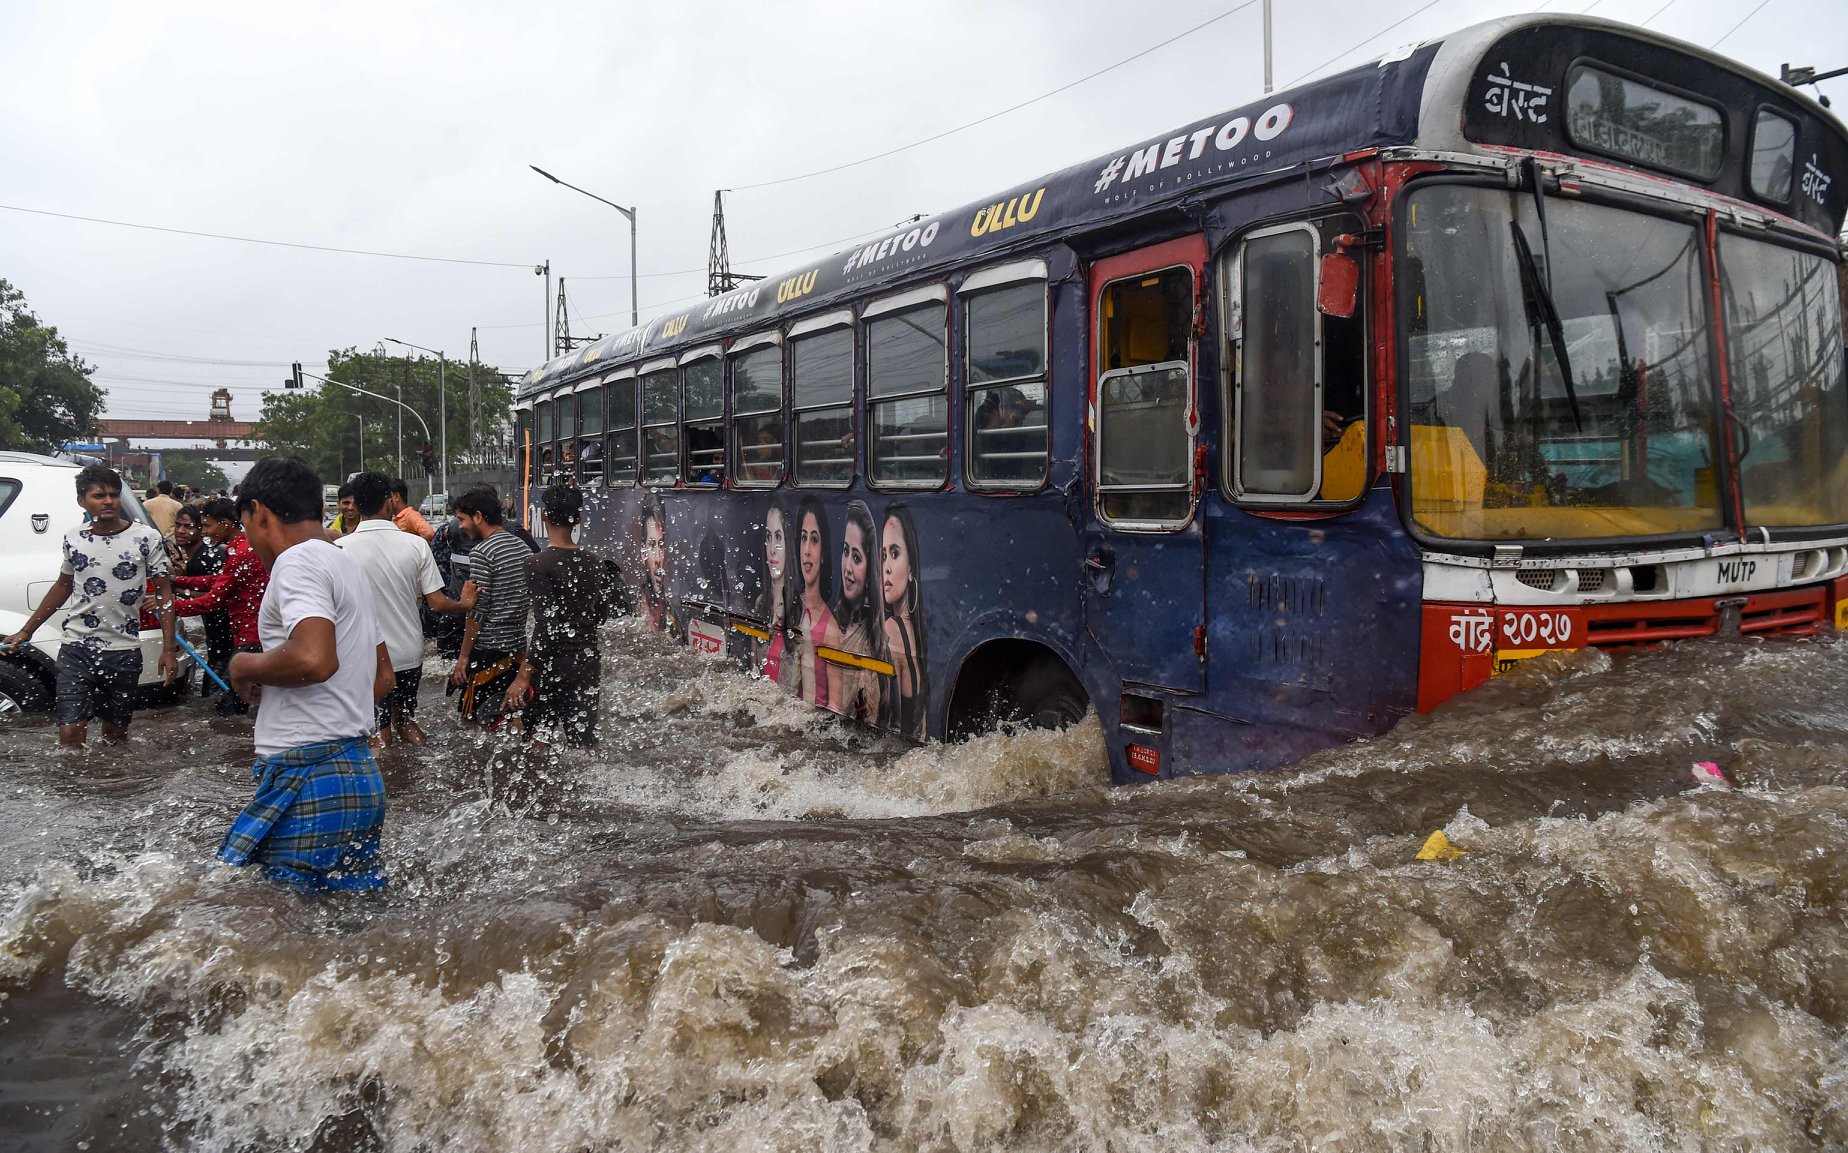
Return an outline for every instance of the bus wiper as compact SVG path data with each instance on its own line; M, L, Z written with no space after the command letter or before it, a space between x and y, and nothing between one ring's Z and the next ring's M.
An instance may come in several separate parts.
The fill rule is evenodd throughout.
M1583 425L1562 322L1551 293L1541 277L1534 255L1518 222L1511 221L1512 238L1521 273L1530 323L1536 308L1553 350L1576 430L1582 432Z

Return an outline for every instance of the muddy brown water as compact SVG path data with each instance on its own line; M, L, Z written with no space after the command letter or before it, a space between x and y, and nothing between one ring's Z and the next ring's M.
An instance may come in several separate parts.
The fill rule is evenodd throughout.
M308 901L210 861L230 817L248 795L249 729L194 702L138 718L131 747L59 755L47 724L27 720L0 735L0 1149L916 1150L1805 1150L1848 1148L1848 646L1834 641L1701 643L1647 653L1543 658L1381 738L1324 752L1283 771L1109 788L1094 726L913 749L817 717L758 683L620 624L606 638L605 742L593 759L523 761L501 744L448 723L439 690L425 693L431 745L387 754L389 893ZM1413 860L1427 834L1442 827L1464 855L1443 863ZM1710 758L1741 787L1693 787L1689 765Z

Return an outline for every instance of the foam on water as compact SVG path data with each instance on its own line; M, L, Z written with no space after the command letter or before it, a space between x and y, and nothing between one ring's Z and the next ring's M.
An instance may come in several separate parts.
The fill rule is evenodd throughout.
M168 1086L176 1144L209 1150L338 1147L358 1132L388 1149L937 1150L1803 1150L1848 1147L1848 778L1843 645L1746 645L1540 663L1449 709L1279 773L1112 790L1096 788L1096 729L910 750L790 708L762 683L697 663L661 669L649 637L616 652L607 738L595 764L540 764L555 780L527 816L508 807L498 779L524 769L497 742L447 734L399 763L388 851L399 885L382 898L305 901L206 861L244 784L214 767L168 762L166 787L98 803L97 825L139 821L135 836L80 847L82 789L6 800L58 832L0 921L0 985L16 1008L60 981L147 1021L139 1050ZM1720 759L1742 788L1687 788L1692 757ZM1443 863L1413 860L1425 834L1441 826L1465 855ZM30 772L24 733L0 738L11 771ZM32 834L13 833L8 851L22 861Z

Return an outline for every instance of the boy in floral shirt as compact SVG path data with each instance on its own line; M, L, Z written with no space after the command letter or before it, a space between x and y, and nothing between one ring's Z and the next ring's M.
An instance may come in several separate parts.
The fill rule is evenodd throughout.
M77 499L88 515L88 522L65 533L60 576L22 629L0 642L10 648L27 642L38 627L76 595L60 622L64 634L57 661L56 705L61 745L79 747L85 743L89 718L101 718L105 742L126 741L142 665L139 632L140 609L150 580L154 584L163 643L158 668L167 684L177 675L169 559L159 531L121 516L122 479L114 470L95 465L80 470L76 479Z

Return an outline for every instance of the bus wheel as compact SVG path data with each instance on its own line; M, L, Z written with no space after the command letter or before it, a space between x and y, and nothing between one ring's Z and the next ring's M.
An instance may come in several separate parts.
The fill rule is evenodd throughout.
M1039 729L1061 729L1081 721L1090 707L1090 702L1081 685L1061 661L1046 658L1031 665L1016 675L1009 687L1008 711L1013 719Z

